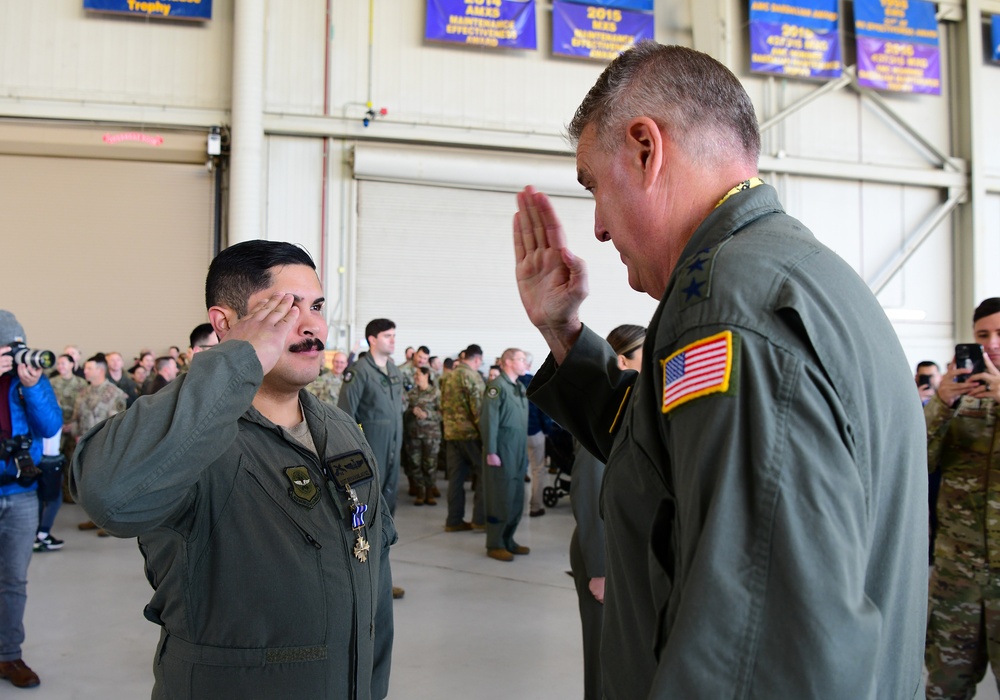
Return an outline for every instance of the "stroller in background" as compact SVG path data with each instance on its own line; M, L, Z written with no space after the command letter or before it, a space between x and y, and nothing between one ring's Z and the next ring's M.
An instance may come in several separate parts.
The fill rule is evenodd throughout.
M542 494L543 503L547 507L556 507L560 498L569 495L570 491L572 470L574 459L574 443L572 435L560 426L552 422L551 428L546 436L546 455L549 459L549 473L555 473L553 485L544 487Z

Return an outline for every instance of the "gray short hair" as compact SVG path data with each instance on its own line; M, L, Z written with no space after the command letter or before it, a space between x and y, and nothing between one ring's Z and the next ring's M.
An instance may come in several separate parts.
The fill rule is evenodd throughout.
M643 41L619 56L607 67L581 104L568 128L568 134L574 144L578 142L584 129L592 123L596 126L598 143L605 152L614 152L621 143L622 130L628 121L639 116L648 116L690 155L697 160L743 159L756 166L760 150L760 133L752 102L737 77L726 67L708 55L682 46L662 45L652 41Z

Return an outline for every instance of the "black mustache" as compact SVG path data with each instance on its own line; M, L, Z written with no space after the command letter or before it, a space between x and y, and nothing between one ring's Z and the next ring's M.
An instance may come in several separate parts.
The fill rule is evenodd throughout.
M325 344L317 338L311 338L292 345L288 348L292 352L305 352L313 349L321 351L325 349Z

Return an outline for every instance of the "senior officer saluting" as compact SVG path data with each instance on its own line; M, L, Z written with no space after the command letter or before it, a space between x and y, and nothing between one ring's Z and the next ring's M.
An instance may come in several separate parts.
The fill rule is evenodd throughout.
M319 372L327 330L322 290L308 253L292 244L256 240L229 247L212 261L205 286L209 318L222 343L195 356L187 374L96 428L79 443L73 462L73 494L97 524L118 537L139 536L147 577L156 590L144 615L163 629L155 658L153 698L337 697L363 699L386 697L393 635L388 550L396 534L381 492L372 452L355 422L302 390Z
M922 647L926 608L926 467L922 422L905 356L878 302L854 271L782 210L775 191L755 177L760 138L752 104L735 75L712 58L687 48L645 42L617 57L593 86L570 125L580 182L595 197L595 235L613 242L628 270L630 286L661 300L644 345L641 372L618 370L610 345L581 323L577 312L588 292L585 265L566 248L565 236L547 198L529 188L519 195L514 237L518 285L525 308L553 351L532 382L528 397L607 462L602 497L607 539L607 581L602 659L607 698L922 698Z

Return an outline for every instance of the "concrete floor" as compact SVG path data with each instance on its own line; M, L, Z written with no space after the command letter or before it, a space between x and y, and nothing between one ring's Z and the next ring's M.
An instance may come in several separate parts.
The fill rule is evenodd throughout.
M567 498L541 518L528 519L526 512L519 529L519 542L532 547L532 553L509 564L486 558L484 533L444 533L445 505L415 507L405 498L398 507L396 518L400 539L391 556L395 584L406 588L406 597L395 602L395 638L389 698L444 700L454 698L542 700L582 697L582 654L575 588L569 575L568 543L574 525ZM79 532L75 525L86 518L78 505L63 505L53 532L67 543L61 551L34 555L30 566L23 657L43 681L37 689L18 691L0 680L0 699L20 697L47 700L148 699L152 685L152 656L160 631L141 616L151 593L134 539L99 538L92 532Z
M531 554L508 564L486 558L482 533L443 533L444 506L414 508L406 499L400 503L396 519L401 541L391 550L395 583L407 589L405 598L395 602L395 636L390 698L441 700L472 698L479 700L556 700L582 697L582 669L579 622L567 551L573 523L567 498L541 518L522 519L518 541L533 548ZM63 505L54 534L66 541L63 551L35 555L30 565L24 658L43 680L38 689L19 691L0 681L0 699L22 697L37 700L141 699L150 697L152 656L159 632L141 614L150 594L135 541L96 537L93 532L79 532L75 524L86 518L77 505ZM1000 700L993 674L987 674L976 695L977 700Z

